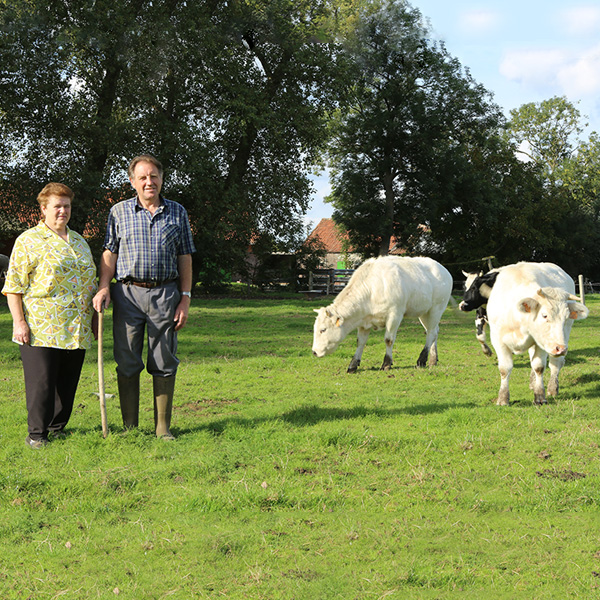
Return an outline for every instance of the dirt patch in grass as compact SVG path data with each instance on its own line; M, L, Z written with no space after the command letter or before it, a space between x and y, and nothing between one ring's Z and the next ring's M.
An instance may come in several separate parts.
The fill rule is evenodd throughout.
M550 479L559 479L562 481L572 481L584 478L587 476L586 474L573 471L568 469L562 470L548 469L542 470L535 473L540 477Z
M225 406L239 403L240 402L238 398L230 399L223 399L203 398L201 399L185 403L180 406L178 410L181 410L191 412L199 412L221 406Z

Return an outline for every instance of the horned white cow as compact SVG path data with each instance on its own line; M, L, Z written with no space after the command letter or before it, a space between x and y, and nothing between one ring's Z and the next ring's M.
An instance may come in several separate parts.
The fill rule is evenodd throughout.
M398 329L404 317L418 317L426 332L425 345L417 361L417 366L425 366L429 360L430 365L437 364L437 340L440 320L450 298L453 283L451 275L443 266L430 258L418 257L394 257L388 256L367 260L355 271L348 284L340 293L331 305L316 310L317 316L314 326L313 354L319 358L332 353L351 331L358 329L357 349L347 369L348 373L355 372L360 364L363 351L368 339L370 331L385 327L386 352L381 370L389 370L392 364L393 347Z
M548 386L548 395L555 396L558 392L558 377L567 353L570 333L574 320L586 319L589 311L574 295L575 287L572 279L563 269L551 263L530 263L523 262L500 269L487 303L487 309L491 340L497 355L501 381L497 404L506 405L510 404L509 380L513 365L512 355L528 351L532 370L530 383L534 393L534 404L546 403L543 376L548 357L550 365L550 380Z

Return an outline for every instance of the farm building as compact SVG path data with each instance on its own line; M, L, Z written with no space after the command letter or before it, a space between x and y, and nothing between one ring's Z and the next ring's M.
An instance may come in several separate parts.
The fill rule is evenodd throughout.
M309 235L307 241L317 239L322 243L326 250L326 255L323 268L328 269L351 269L356 267L362 260L361 256L353 251L349 244L348 237L345 231L338 226L332 218L323 218ZM389 254L394 254L399 255L405 252L398 248L396 239L393 237L390 243Z

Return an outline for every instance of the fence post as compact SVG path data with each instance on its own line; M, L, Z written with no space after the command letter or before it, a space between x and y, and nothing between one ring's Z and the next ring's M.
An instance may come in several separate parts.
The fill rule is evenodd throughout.
M581 303L585 305L585 294L584 283L584 279L582 274L580 274L578 280L579 278L579 295L581 299Z

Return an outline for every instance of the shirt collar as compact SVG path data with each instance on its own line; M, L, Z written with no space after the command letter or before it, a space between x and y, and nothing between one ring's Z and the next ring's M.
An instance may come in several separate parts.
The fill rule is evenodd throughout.
M50 238L55 236L59 237L45 224L44 220L40 220L40 221L37 227L38 231L43 238ZM70 228L66 225L66 230L68 237L70 233Z
M167 210L167 202L165 198L159 194L160 204L155 213L165 211ZM131 199L135 210L137 212L140 210L145 210L141 205L137 196Z

